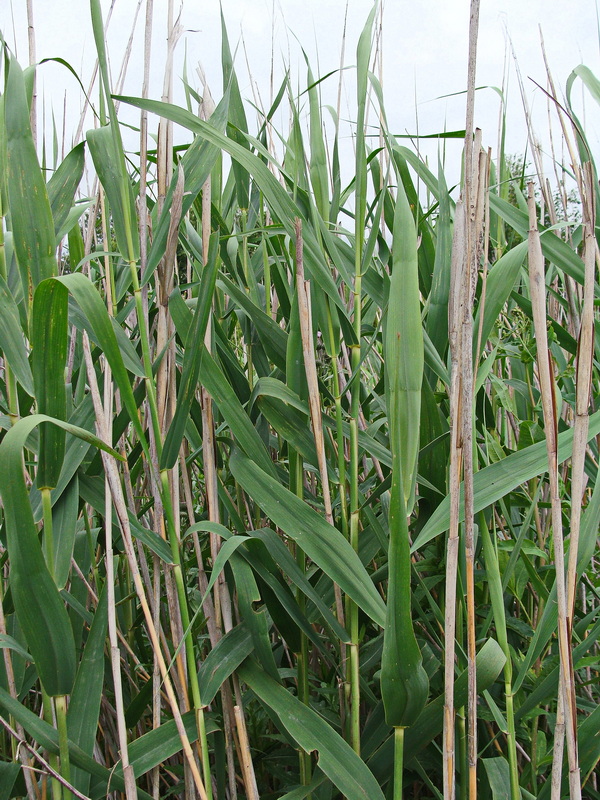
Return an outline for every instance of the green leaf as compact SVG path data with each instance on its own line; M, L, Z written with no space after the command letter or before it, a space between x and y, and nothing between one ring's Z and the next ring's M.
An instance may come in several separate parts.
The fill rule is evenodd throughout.
M4 279L0 275L0 350L19 382L30 396L34 395L33 379L27 353L17 305Z
M160 465L161 469L172 469L178 457L192 402L195 396L202 357L202 346L211 308L217 272L218 233L213 233L210 241L208 261L203 271L198 298L198 302L191 329L186 338L182 375L177 396L176 410L165 440Z
M253 648L252 637L247 627L242 622L226 634L209 653L201 665L198 675L200 687L200 692L203 704L208 705L212 702L222 685L239 666L250 654Z
M40 283L35 290L31 325L32 369L38 413L62 420L66 419L66 393L64 372L66 364L68 341L68 291L60 282L51 278ZM65 430L56 426L42 425L40 429L40 443L38 457L37 484L39 488L53 488L57 485L65 453Z
M484 758L481 760L486 772L489 783L492 793L492 800L511 800L510 783L510 770L508 762L504 757L496 757L492 758Z
M68 218L74 202L74 197L82 178L85 162L85 145L82 141L70 151L53 174L47 185L48 196L54 221L55 235L59 237Z
M257 185L264 194L273 214L283 226L290 237L295 237L294 219L302 214L301 210L288 195L263 160L239 143L228 138L190 112L167 103L139 98L114 95L115 99L152 112L171 120L202 136L208 141L221 148L252 175ZM307 224L303 227L305 266L310 275L327 294L334 304L345 314L345 309L334 280L322 257L322 252L311 226ZM268 151L264 150L265 157L269 157Z
M544 226L540 226L542 250L546 258L578 282L583 285L584 281L584 268L582 260L570 246L551 231L546 233ZM490 191L489 196L490 208L512 226L523 238L527 239L529 226L528 215ZM597 284L595 288L595 295L600 291Z
M79 484L76 474L54 505L52 513L53 520L54 566L54 579L59 589L64 588L67 582L71 568L71 561L73 554L79 508Z
M0 686L0 706L20 723L26 731L41 747L54 754L59 755L58 734L56 730L42 719L9 695L4 689ZM69 741L69 757L72 764L101 779L106 785L110 784L111 788L124 792L125 786L122 775L118 769L110 770L103 766L81 750L78 746ZM138 788L138 800L152 800L152 796ZM161 731L169 725L171 732L175 727L174 723L168 723L157 730ZM191 711L187 720L189 725L189 716L195 728L195 720ZM142 741L146 737L141 737L138 742ZM163 735L163 744L165 739L170 740ZM165 757L167 751L165 747Z
M95 129L89 130L86 135L91 156L99 179L105 191L111 211L111 218L118 249L125 260L137 262L139 258L139 238L137 234L137 221L133 191L123 163L123 150L117 151L115 144L115 135L113 131L113 123Z
M234 477L277 526L293 538L306 555L351 597L363 611L383 628L385 624L385 607L361 561L348 542L339 531L324 520L318 513L264 472L254 462L235 449L230 458L230 467Z
M546 444L544 440L514 453L505 458L486 467L476 473L474 477L474 509L475 513L489 506L512 491L518 486L544 473L547 467ZM419 534L412 546L412 551L418 550L434 538L449 528L450 499L448 495L438 507ZM562 464L572 453L573 429L558 434L558 464ZM595 412L589 419L588 442L600 433L600 412ZM464 505L461 486L460 521L464 521Z
M40 545L25 483L22 465L23 447L31 431L42 422L50 422L118 456L98 439L87 431L43 415L35 415L20 420L9 430L0 445L0 491L4 506L10 567L10 585L17 617L46 692L52 696L70 694L75 676L75 646L71 624L57 587L49 573Z
M30 126L29 110L22 71L15 59L10 59L5 96L5 119L7 139L7 181L9 210L14 249L21 272L24 293L26 297L44 279L57 273L54 226L46 185L38 161Z
M513 288L518 276L526 254L528 246L526 240L512 248L496 262L490 270L487 279L486 295L481 332L481 348L484 348L494 325ZM474 324L475 339L474 346L476 345L481 316L479 307Z
M275 711L281 723L302 749L307 752L318 751L318 766L348 800L383 800L383 795L379 786L373 775L363 761L341 737L318 715L310 708L302 703L282 686L271 678L249 658L238 671L240 678L249 685L262 702Z
M89 756L93 755L103 690L104 666L104 648L108 621L107 610L107 594L105 586L99 599L75 681L69 704L67 718L69 739L78 746ZM85 794L89 791L90 775L85 771L75 766L71 773L71 780L74 786Z

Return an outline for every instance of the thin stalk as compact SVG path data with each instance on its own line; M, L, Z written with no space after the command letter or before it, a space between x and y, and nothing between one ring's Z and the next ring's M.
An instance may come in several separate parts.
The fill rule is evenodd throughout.
M478 516L479 528L481 534L488 582L495 624L497 638L506 658L503 670L504 680L504 690L506 706L506 717L508 729L507 741L510 781L510 793L511 800L520 800L521 794L520 789L516 745L516 739L515 720L512 683L512 657L508 642L502 582L497 555L484 515L481 511Z
M0 716L0 723L4 728L17 743L19 750L24 749L28 750L50 776L69 791L72 795L83 800L89 800L88 797L80 792L60 775L38 752L35 747L27 742L26 738L13 728L4 718ZM35 798L39 797L37 784L33 783L34 790L28 794L28 798ZM29 765L24 770L25 781L28 786L28 774L31 781L31 768Z
M52 510L51 489L43 486L40 490L42 500L43 518L43 527L44 547L46 562L50 574L54 579L54 550L53 529Z
M45 721L52 727L54 727L54 718L52 706L52 699L41 686L43 716ZM52 800L62 800L62 790L60 782L54 776L51 781ZM59 756L53 753L49 753L49 760L53 773L60 774L60 763Z
M572 778L570 787L572 800L581 799L577 745L576 699L575 694L572 657L568 622L562 523L562 508L559 490L557 447L558 425L552 359L548 344L546 318L544 261L537 224L533 183L529 182L528 196L529 216L529 263L530 287L535 334L537 341L538 378L540 385L548 461L554 554L555 563L560 667L559 690L559 711L562 695L570 774ZM555 756L559 755L558 742L560 728L555 734ZM553 799L558 796L553 784ZM554 769L558 770L556 758ZM560 720L557 715L557 728Z
M460 304L460 288L463 282L462 275L465 258L465 213L463 200L456 203L451 266L452 273L449 303L449 341L451 361L451 383L449 392L450 406L450 429L451 433L449 482L450 498L450 521L447 545L446 566L444 637L445 643L444 667L445 671L445 690L443 740L443 782L444 800L455 800L455 717L454 694L456 622L456 597L459 545L459 514L460 480L462 464L462 437L459 432L461 391L459 371L461 340L459 336Z
M403 796L403 777L404 755L404 734L405 728L397 725L394 729L394 777L393 800L402 800Z
M584 293L577 353L576 380L576 400L572 463L571 514L569 553L567 576L567 614L572 628L573 621L577 575L577 560L585 475L584 465L589 424L589 413L594 347L594 277L596 257L596 241L594 231L596 218L594 180L590 162L584 164L584 178L582 188L585 233L584 238Z
M60 771L63 778L70 783L71 777L67 727L67 717L66 696L55 696L54 701L59 743L60 759ZM67 788L63 786L63 800L71 800L71 791Z
M144 587L135 555L128 513L118 472L114 459L103 452L102 456L105 473L109 484L123 539L124 547L135 589L144 617L151 644L158 661L164 688L166 693L180 739L185 757L194 780L195 786L202 800L208 800L208 795L199 772L181 714L166 663L162 653L159 637L145 593ZM105 441L110 441L102 411L100 396L90 350L89 341L84 333L83 341L87 375L96 414L96 426L100 437Z

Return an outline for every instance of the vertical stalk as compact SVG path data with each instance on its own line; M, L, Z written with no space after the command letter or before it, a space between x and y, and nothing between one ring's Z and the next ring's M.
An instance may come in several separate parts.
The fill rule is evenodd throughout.
M556 406L552 358L548 345L546 322L546 289L543 256L537 222L533 183L528 183L529 228L529 264L530 286L534 326L537 344L538 377L542 403L548 463L556 582L560 668L559 691L559 711L564 710L564 721L571 780L570 791L571 800L580 800L581 794L577 748L576 702L568 620L562 523L562 508L559 490L558 461L557 455L558 417ZM559 746L555 751L553 768L558 775L559 765L558 756L562 754ZM553 781L553 800L560 795L560 781ZM556 739L562 739L559 729L555 734L555 746L559 744ZM557 713L557 728L560 720Z
M196 789L202 800L209 800L208 795L199 772L185 727L166 663L162 653L159 637L146 596L135 554L127 509L117 468L113 459L103 452L102 456L103 464L122 534L124 546L136 593L138 597L152 647L158 661L164 689L166 693L180 739L185 758L193 778ZM102 410L101 401L87 337L84 333L83 341L87 375L96 414L96 424L99 436L106 442L111 441Z
M396 726L394 729L394 775L393 800L402 800L403 796L403 769L404 747L404 734L405 728L402 726Z
M69 784L71 780L70 771L70 763L68 743L66 696L55 696L54 701L59 743L61 775ZM71 800L72 795L70 790L63 786L63 800Z
M354 243L355 263L352 296L354 341L351 346L351 367L353 376L359 372L362 332L362 265L365 235L367 195L367 163L365 135L368 71L373 23L376 10L374 5L360 38L357 50L357 101L356 150L355 230ZM350 467L349 471L350 493L350 542L354 550L358 553L360 520L358 423L360 407L360 381L355 379L352 385L350 409ZM356 753L360 755L360 690L358 606L347 596L346 608L350 637L350 743Z
M444 744L444 800L454 800L455 792L454 763L454 644L455 630L457 561L458 557L458 512L461 470L464 478L464 489L467 613L468 715L468 779L470 800L475 800L477 791L476 767L477 757L476 722L476 697L474 581L473 455L472 433L473 427L473 333L472 310L478 263L477 243L478 227L477 211L478 205L479 146L474 148L473 131L477 42L480 0L471 0L470 13L467 97L464 156L464 183L461 203L457 205L455 219L455 240L453 244L451 292L449 308L450 347L452 364L451 379L451 457L450 473L451 517L448 547L446 594L446 626Z

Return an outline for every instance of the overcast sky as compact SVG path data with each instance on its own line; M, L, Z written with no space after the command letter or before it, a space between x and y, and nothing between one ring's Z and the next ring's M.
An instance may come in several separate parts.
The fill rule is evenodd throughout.
M383 82L387 117L394 133L429 133L464 128L464 95L443 97L462 92L466 85L469 0L385 0L383 16ZM562 93L569 72L582 62L600 77L598 26L596 0L482 0L479 35L477 85L501 87L508 57L508 150L523 153L527 142L515 65L506 45L510 36L544 147L548 148L546 98L530 79L546 85L539 30L541 24L548 60L556 83ZM237 48L236 67L243 97L253 102L257 91L265 107L269 102L271 57L273 51L276 81L281 79L285 65L289 64L297 86L304 87L306 71L299 42L309 57L315 75L323 75L339 67L346 6L345 0L222 0L232 50ZM87 0L33 0L36 32L37 61L58 56L68 61L87 84L96 58ZM201 61L214 97L221 97L219 0L185 0L176 6L184 32L177 48L175 70L176 100L183 101L180 81L186 54L189 80L199 89L195 66ZM124 92L137 95L141 94L143 29L146 1L116 0L108 30L108 44L115 83L137 9L139 13ZM46 117L52 112L61 127L65 94L67 107L67 145L74 134L83 97L76 82L64 67L46 63L39 68L39 95L46 97ZM0 30L23 64L28 63L25 0L0 0ZM168 0L154 0L151 97L159 100L162 92ZM478 92L475 123L483 129L484 144L496 151L499 97L491 87ZM351 68L355 61L356 43L372 5L372 0L348 0L345 65ZM594 101L577 86L580 115L585 116L592 146L598 150L599 116ZM354 113L354 86L352 69L345 70L341 116L350 120ZM323 84L323 101L335 105L338 81L337 73ZM105 20L112 0L103 0ZM459 142L449 146L459 153Z

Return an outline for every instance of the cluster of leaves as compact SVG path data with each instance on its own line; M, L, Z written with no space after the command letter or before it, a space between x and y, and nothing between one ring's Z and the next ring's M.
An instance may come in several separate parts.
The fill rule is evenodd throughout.
M44 796L46 777L32 778L23 738L78 792L97 799L117 790L131 796L261 796L379 798L394 791L394 772L414 797L441 797L446 538L450 523L449 455L451 418L448 316L455 207L440 166L437 175L385 131L385 157L367 152L364 133L369 80L377 98L381 90L369 72L372 14L359 43L355 177L342 187L336 139L327 153L317 84L308 69L308 135L288 77L255 135L250 132L223 28L224 97L206 123L190 110L142 98L118 99L188 129L192 143L178 150L164 196L134 198L158 157L129 174L110 91L98 3L92 2L107 118L44 181L29 123L33 71L23 72L7 50L0 114L0 228L1 488L3 549L0 702L5 727L0 774L1 796ZM478 534L475 555L479 773L481 797L503 798L514 765L523 796L548 798L559 680L554 552L544 437L526 266L528 217L518 180L488 191L491 264L483 263L475 299L475 509ZM600 509L597 475L600 411L590 416L585 468L587 483L578 562L579 583L572 629L581 771L588 798L600 797L593 773L600 757L598 684L600 620L595 559ZM578 320L584 274L577 226L567 242L552 230L543 235L552 359L557 366L560 419L558 446L565 522L569 520ZM467 792L465 554L459 562L455 680L458 785ZM268 151L268 134L275 110L286 101L292 110L283 166ZM87 150L102 185L96 203L77 201ZM403 730L403 773L394 756L394 730ZM598 400L598 351L594 353L592 405ZM55 798L70 791L53 781ZM96 214L104 234L95 244Z

